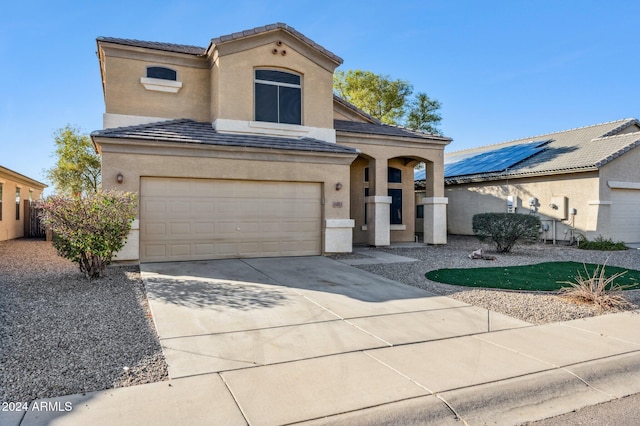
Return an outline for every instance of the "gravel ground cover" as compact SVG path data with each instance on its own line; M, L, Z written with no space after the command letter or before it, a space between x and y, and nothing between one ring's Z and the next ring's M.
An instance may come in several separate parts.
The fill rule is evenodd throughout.
M381 248L377 249L398 255L418 259L416 263L361 265L356 267L441 295L447 296L470 304L506 314L512 317L536 324L570 320L598 315L604 313L589 305L572 303L552 293L521 292L472 288L438 283L427 279L425 273L432 270L443 268L462 268L508 266L533 264L552 261L570 261L609 265L632 269L640 269L640 250L634 249L623 251L606 252L578 249L574 246L543 244L524 246L517 246L508 254L496 253L493 246L481 243L474 237L470 236L448 236L448 244L440 246L418 246L414 248ZM484 249L486 254L497 257L495 261L469 259L468 254L480 248ZM633 309L640 309L640 290L625 291L626 296L634 305Z
M51 243L38 240L20 239L0 242L0 402L28 402L40 398L59 396L160 381L168 379L167 368L152 321L138 267L109 267L106 276L98 280L88 281L79 271L76 265L58 256Z

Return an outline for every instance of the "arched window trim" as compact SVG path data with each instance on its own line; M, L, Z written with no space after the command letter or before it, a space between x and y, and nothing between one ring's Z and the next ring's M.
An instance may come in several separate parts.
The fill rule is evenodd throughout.
M302 74L289 70L267 67L256 67L254 71L254 121L293 125L302 125Z

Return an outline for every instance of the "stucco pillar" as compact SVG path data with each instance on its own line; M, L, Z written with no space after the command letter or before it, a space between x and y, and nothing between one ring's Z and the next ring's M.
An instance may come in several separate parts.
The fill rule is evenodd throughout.
M353 229L355 225L355 221L352 219L327 219L325 222L325 242L324 249L325 253L351 253L353 246L352 238L353 234Z
M392 200L390 196L369 196L364 198L367 205L367 218L368 244L372 246L386 246L390 245L390 205Z
M423 227L425 244L447 244L447 231L446 208L449 199L445 197L428 197L422 199L421 203L424 207L424 223Z
M372 190L369 196L364 198L367 205L367 218L368 244L372 246L386 246L390 245L390 210L391 198L388 194L388 160L385 158L376 158L369 161L369 177Z

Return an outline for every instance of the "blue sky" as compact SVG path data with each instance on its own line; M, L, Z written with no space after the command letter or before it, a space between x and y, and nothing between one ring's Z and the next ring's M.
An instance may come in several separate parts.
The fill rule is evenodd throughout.
M0 18L0 164L44 182L43 169L53 166L53 132L69 123L87 133L101 128L104 109L95 40L98 35L207 46L211 38L275 22L285 22L344 59L341 69L363 69L411 81L416 92L423 91L442 102L442 133L454 139L448 152L472 147L640 115L637 92L640 63L637 31L640 2L583 0L491 1L338 1L328 0L304 1L134 1L22 1L5 3Z

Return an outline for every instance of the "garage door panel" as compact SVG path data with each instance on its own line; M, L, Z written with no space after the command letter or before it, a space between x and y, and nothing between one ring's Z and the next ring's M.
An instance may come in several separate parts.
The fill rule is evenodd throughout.
M612 226L611 237L616 240L632 243L640 242L640 214L637 213L640 211L640 191L636 190L614 189L611 193L611 198L612 202L611 209L611 222Z
M248 257L315 255L321 254L321 185L316 183L232 181L197 179L143 178L141 185L141 261L161 261Z

